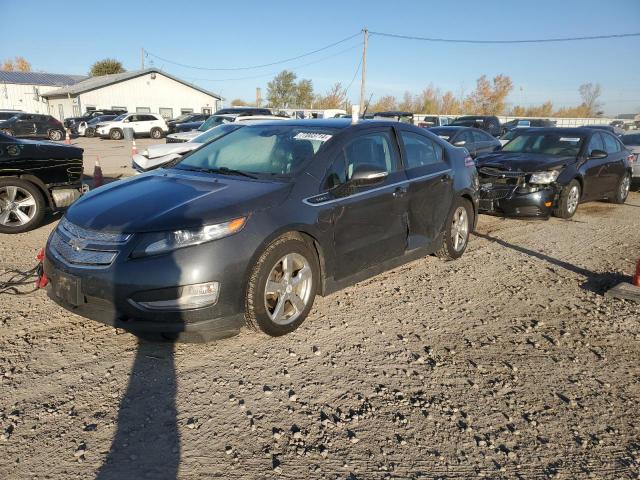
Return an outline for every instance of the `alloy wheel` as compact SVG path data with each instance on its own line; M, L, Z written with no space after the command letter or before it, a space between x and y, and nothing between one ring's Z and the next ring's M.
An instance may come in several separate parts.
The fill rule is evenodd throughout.
M297 253L290 253L278 260L271 270L267 278L264 294L264 302L266 311L271 321L280 325L287 325L293 323L303 312L307 306L312 292L313 275L310 263L305 257Z
M567 199L567 209L568 213L573 214L577 208L579 201L579 187L575 184L570 190Z
M0 224L7 227L18 227L24 225L33 219L37 212L37 206L35 198L27 190L17 186L5 186L0 188Z
M625 175L621 183L620 188L620 198L621 200L625 200L629 194L631 181L629 175Z
M461 206L455 210L453 217L451 229L451 238L453 247L456 252L459 252L464 249L468 239L469 229L469 224L468 215L465 207Z

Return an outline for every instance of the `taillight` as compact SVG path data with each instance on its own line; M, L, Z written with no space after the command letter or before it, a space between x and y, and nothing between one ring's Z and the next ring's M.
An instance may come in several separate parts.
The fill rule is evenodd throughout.
M638 158L638 154L636 154L630 153L628 157L628 161L631 163L636 162Z

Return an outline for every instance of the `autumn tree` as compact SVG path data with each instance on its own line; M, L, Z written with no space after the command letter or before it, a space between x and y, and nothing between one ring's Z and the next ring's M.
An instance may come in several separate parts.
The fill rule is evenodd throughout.
M319 95L316 97L315 104L316 108L321 109L346 109L347 105L346 91L340 82L337 82L331 87L325 95Z
M461 104L459 100L451 91L447 91L442 95L440 108L437 113L448 115L457 115L461 113Z
M585 83L579 86L579 92L582 99L582 104L586 112L589 117L597 116L602 114L600 111L602 104L598 100L602 93L600 84Z
M465 112L468 113L486 115L494 115L503 113L506 105L506 99L513 87L510 77L503 75L499 75L495 77L490 82L484 74L476 82L476 88L465 100Z
M234 98L230 103L232 107L241 106L252 106L254 105L250 102L244 101L245 100L238 98Z
M385 96L381 97L367 109L367 113L371 113L376 112L398 110L398 104L397 100L394 96L390 95Z
M10 58L3 61L0 70L7 71L32 72L31 65L25 58L20 56L17 56L12 59Z
M122 63L115 59L107 58L102 60L96 61L91 67L89 73L90 77L94 77L108 75L113 74L122 73L126 71L123 67Z

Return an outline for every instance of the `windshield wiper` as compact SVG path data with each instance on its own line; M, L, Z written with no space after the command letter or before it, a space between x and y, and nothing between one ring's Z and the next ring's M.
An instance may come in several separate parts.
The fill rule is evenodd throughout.
M209 173L215 173L225 175L233 175L242 176L254 179L257 179L258 177L249 173L240 170L232 169L225 167L216 168L202 169Z

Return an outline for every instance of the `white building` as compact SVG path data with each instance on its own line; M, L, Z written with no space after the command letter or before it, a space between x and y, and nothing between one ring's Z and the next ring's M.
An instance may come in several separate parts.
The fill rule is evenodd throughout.
M116 74L88 78L71 85L48 91L41 95L48 100L48 113L61 120L66 117L78 116L89 110L104 109L121 109L129 112L146 113L158 113L167 118L174 118L183 113L213 113L222 106L222 97L171 75L156 68L147 69Z
M42 95L47 92L58 89L64 86L72 85L87 78L87 76L32 72L0 71L0 109L10 109L21 110L26 112L46 114L49 113L49 107L46 100Z

